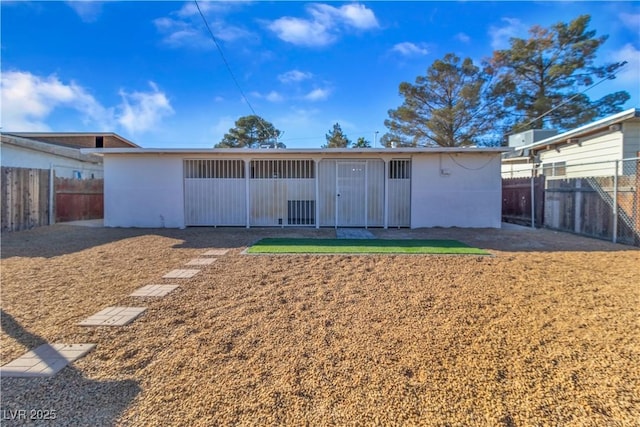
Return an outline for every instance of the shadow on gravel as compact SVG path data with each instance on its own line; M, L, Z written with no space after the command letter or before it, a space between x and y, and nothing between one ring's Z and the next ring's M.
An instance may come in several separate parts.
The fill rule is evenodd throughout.
M0 258L4 259L12 257L38 257L49 258L77 252L87 249L131 238L154 235L179 240L172 247L191 249L214 249L219 248L226 249L243 248L264 237L335 237L335 230L331 228L318 229L310 228L261 228L227 227L223 228L205 227L192 227L185 229L154 229L86 227L57 224L52 226L41 227L23 231L2 233L2 244Z
M4 426L45 425L72 425L113 426L141 390L137 382L132 380L108 381L95 381L87 378L70 364L52 377L28 378L2 378L0 382L0 424ZM27 348L32 349L47 343L43 338L26 330L9 314L0 309L2 330Z
M126 239L154 235L178 240L172 247L180 249L236 249L248 246L265 237L336 238L336 230L331 227L317 229L313 228L285 228L203 227L191 227L184 229L93 228L58 224L19 232L2 233L2 245L0 257L4 259L12 257L41 257L48 258L72 253ZM457 240L481 249L511 252L534 252L579 251L584 252L601 251L606 252L639 250L639 248L571 234L544 229L532 229L521 227L517 229L470 229L454 227L450 228L396 229L368 228L375 238L384 239L448 239Z

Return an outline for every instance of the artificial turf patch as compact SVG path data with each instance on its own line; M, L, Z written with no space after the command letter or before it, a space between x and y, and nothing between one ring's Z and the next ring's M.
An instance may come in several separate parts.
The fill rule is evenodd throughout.
M247 253L256 254L303 253L310 254L441 254L490 255L486 251L472 247L455 240L426 240L404 239L324 239L302 238L264 238L248 248Z

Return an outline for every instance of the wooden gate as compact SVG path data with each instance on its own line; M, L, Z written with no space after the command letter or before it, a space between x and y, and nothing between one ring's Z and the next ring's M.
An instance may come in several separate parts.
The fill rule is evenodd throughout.
M532 193L531 188L532 182L532 178L509 178L507 179L502 179L502 221L525 225L531 225L532 205L531 197ZM544 195L545 181L544 176L533 178L534 193L533 191L535 218L535 227L541 227L544 223Z
M55 222L64 222L80 220L101 219L104 217L104 179L83 179L55 177L54 182L55 204Z

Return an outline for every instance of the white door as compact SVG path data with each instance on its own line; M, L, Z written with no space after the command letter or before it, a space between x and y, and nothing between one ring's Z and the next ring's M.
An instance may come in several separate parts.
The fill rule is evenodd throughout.
M356 227L367 226L366 219L366 161L338 161L336 171L336 225L339 227Z

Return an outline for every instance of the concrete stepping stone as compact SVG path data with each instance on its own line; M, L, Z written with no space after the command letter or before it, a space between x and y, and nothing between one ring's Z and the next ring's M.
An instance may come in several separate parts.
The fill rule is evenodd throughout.
M123 326L130 323L147 309L146 307L119 307L116 306L112 307L108 307L80 322L79 325L84 326Z
M372 239L376 237L372 233L365 229L338 228L336 231L336 237L339 239Z
M0 368L0 377L50 377L54 375L66 366L85 355L94 348L97 344L44 344L1 367Z
M200 258L196 259L193 259L186 263L186 265L195 266L209 265L216 261L216 258Z
M194 276L200 272L200 270L192 269L174 269L162 277L165 278L190 278Z
M166 295L171 292L175 289L179 287L178 285L147 285L138 289L129 295L132 297L161 297Z
M219 256L224 255L230 250L228 249L212 249L202 254L202 255L207 256Z

